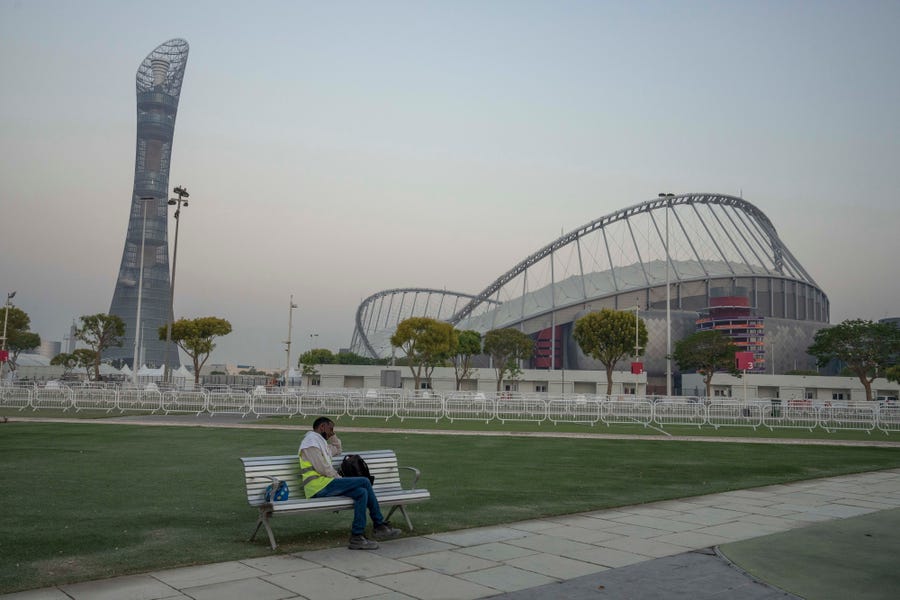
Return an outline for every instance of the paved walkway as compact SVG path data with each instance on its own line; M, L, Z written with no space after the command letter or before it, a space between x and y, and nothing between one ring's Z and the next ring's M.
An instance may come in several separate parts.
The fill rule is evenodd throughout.
M520 522L506 525L385 541L377 551L354 551L338 548L161 571L146 574L56 587L2 596L6 599L87 600L236 600L307 600L472 599L499 596L512 600L570 598L725 598L737 600L795 597L755 580L714 553L715 546L797 528L900 507L900 468L586 513Z

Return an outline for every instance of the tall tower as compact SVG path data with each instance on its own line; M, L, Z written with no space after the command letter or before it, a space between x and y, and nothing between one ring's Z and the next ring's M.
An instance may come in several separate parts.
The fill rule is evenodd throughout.
M158 46L139 65L136 76L137 116L137 132L134 182L129 220L123 253L109 313L119 316L126 325L123 345L105 350L103 358L122 359L135 369L135 347L139 356L138 364L162 366L165 356L165 342L158 339L158 329L167 324L170 300L170 276L167 232L169 172L174 128L182 83L189 50L188 43L182 39L172 39ZM175 368L180 364L177 351L173 343L169 363Z

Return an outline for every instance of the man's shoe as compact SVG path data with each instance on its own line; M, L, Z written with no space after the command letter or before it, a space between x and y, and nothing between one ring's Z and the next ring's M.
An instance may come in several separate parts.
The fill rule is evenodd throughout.
M374 527L374 536L376 539L383 540L395 538L401 535L401 530L392 527L389 523L386 522Z
M378 548L377 542L368 539L363 535L352 535L349 540L348 547L349 549L362 550L373 550Z

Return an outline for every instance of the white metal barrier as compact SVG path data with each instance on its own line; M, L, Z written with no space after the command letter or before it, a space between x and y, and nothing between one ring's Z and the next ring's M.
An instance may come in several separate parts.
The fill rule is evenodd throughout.
M196 391L167 391L162 394L161 405L165 414L174 413L194 413L198 415L207 410L207 393L201 389Z
M33 395L31 405L34 410L45 409L61 409L65 411L72 407L73 392L69 387L55 382L54 385L48 385L36 388Z
M678 425L702 427L706 420L706 414L705 405L699 401L688 402L670 401L669 400L653 403L652 420L660 426L671 425Z
M495 417L503 423L507 421L522 422L533 422L540 423L547 419L547 403L543 398L511 393L501 393L496 397L494 411Z
M862 430L870 432L875 429L877 424L877 406L873 403L861 404L857 403L840 406L826 403L819 408L819 426L827 431L836 430Z
M595 425L601 418L601 403L597 397L578 394L573 397L567 396L550 398L547 407L547 418L555 424L560 422L569 423Z
M0 406L19 409L20 411L32 405L33 396L35 391L33 386L27 386L13 385L11 386L4 386L0 387Z
M448 394L444 399L444 417L449 419L451 423L455 420L483 420L487 423L495 416L494 401L482 392L464 392L460 391Z
M155 412L162 409L162 393L157 389L150 387L143 389L124 387L118 391L117 400L117 407L122 414L127 411L146 412Z
M762 404L763 424L771 429L780 428L807 429L811 431L818 425L818 411L809 400L790 400L782 402L776 399L767 404Z
M607 401L601 402L601 420L608 425L613 424L633 424L642 425L647 428L653 420L653 405L647 400L625 400Z
M258 417L281 416L287 416L291 417L299 411L298 395L290 391L286 391L286 388L277 388L275 389L264 389L263 392L257 391L250 395L250 411Z
M347 392L344 390L333 390L326 389L322 390L309 390L305 391L300 395L299 408L298 414L304 417L317 416L339 417L346 413L347 409Z
M724 427L752 427L754 430L762 425L763 417L762 407L758 403L746 402L712 402L706 408L707 417L706 422L715 428Z
M387 420L394 416L397 402L401 395L399 390L389 390L369 389L367 390L354 390L347 395L346 413L353 419L360 418L380 418Z
M69 386L57 381L41 386L32 384L0 385L0 408L34 409L155 412L229 414L268 416L336 417L391 419L457 420L541 423L545 420L594 426L599 421L609 424L672 426L752 427L865 431L900 432L900 405L893 403L855 402L820 402L798 399L759 399L747 402L724 399L661 398L654 402L642 397L626 396L607 397L580 394L557 396L536 393L456 391L443 394L429 390L413 391L393 389L320 389L251 387L245 390L222 387L190 390L172 389L161 390L153 382L140 389L128 385L92 384Z
M422 390L409 394L404 394L397 399L395 406L395 414L402 421L409 419L434 420L437 423L444 414L444 399L442 395L429 390Z

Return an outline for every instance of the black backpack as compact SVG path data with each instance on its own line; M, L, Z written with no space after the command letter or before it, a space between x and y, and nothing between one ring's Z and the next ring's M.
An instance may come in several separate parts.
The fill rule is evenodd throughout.
M375 479L370 473L369 467L363 459L358 454L351 454L344 457L338 472L343 477L365 477L369 479L372 484Z

